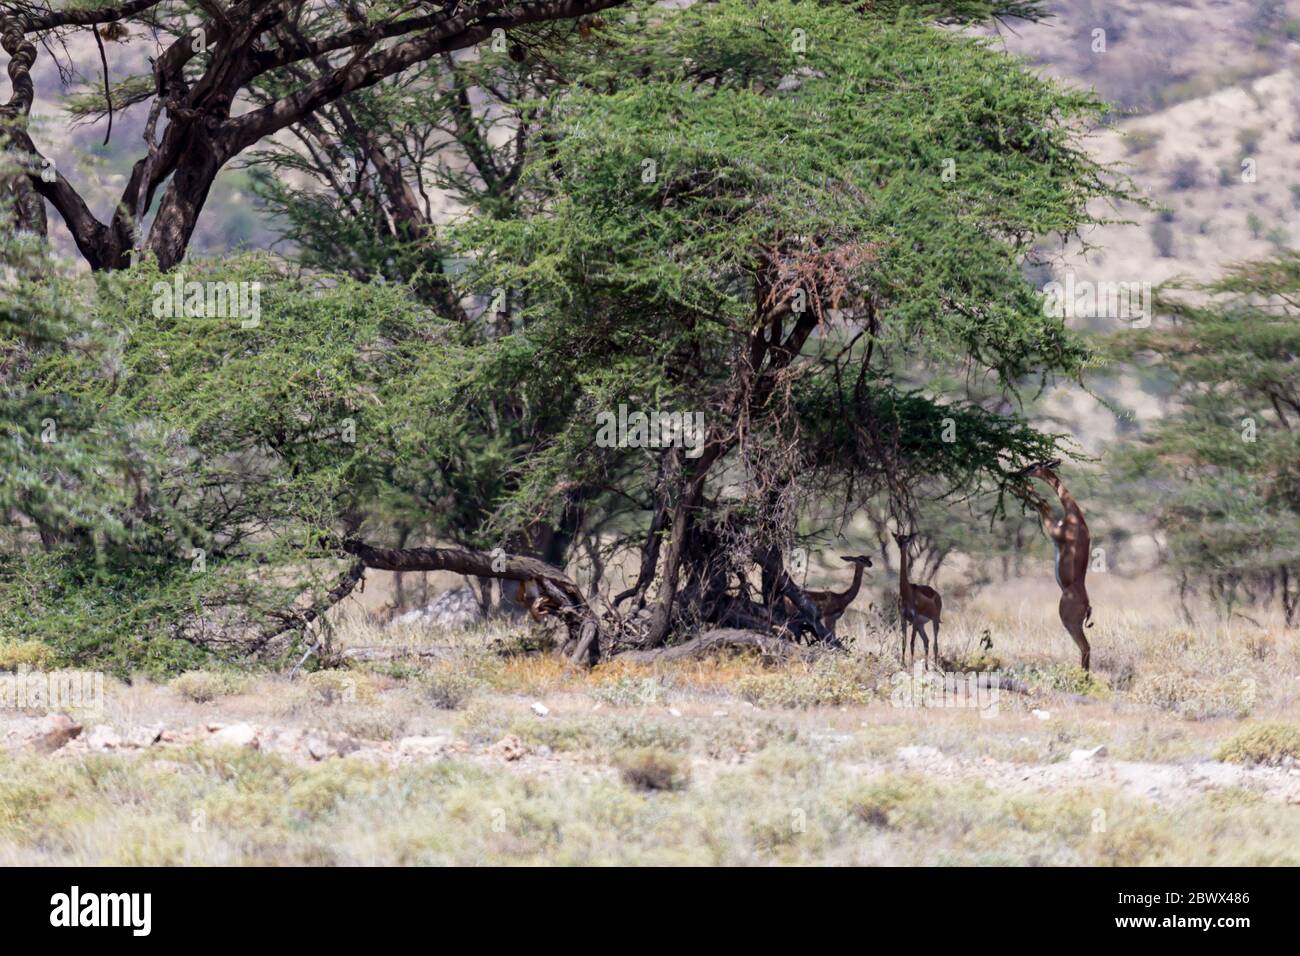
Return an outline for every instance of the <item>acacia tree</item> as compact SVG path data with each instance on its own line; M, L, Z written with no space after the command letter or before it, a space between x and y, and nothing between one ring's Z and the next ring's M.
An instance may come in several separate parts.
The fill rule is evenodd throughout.
M63 219L84 259L95 269L123 268L146 249L167 269L181 260L216 176L225 165L261 141L296 124L311 124L317 113L365 89L491 39L503 42L540 24L579 20L624 0L338 0L97 0L56 10L45 0L0 1L0 48L7 55L11 94L0 108L0 136L23 158L28 177L9 181L21 227L44 233L44 198ZM71 35L88 32L95 38L103 66L103 113L147 104L143 155L134 165L107 221L99 219L69 179L42 157L27 128L36 93L30 72L42 45L48 50ZM1038 0L937 0L920 8L954 21L994 16L1039 17ZM111 83L105 41L152 46L151 73ZM897 0L871 0L868 7L886 11L900 6ZM144 221L157 199L157 209L146 231ZM389 201L403 202L395 191Z
M482 342L509 333L513 322L506 297L489 294L462 296L448 279L455 262L435 226L450 215L511 216L519 189L526 144L537 123L529 118L529 100L563 85L564 63L572 46L594 41L600 20L536 28L510 44L493 44L459 63L446 56L412 76L397 78L353 94L294 129L295 140L272 144L251 154L258 195L274 213L299 262L314 269L407 284L415 297L458 325L461 342ZM413 508L404 513L387 512L401 540L420 533L462 545L480 547L497 540L482 535L495 501L512 488L512 476L500 461L521 456L544 435L536 417L524 426L515 397L497 392L479 399L488 409L475 423L479 436L433 466L406 472L418 494ZM537 521L526 534L513 534L509 546L563 567L582 513L576 502L553 523ZM273 99L275 91L256 88L254 96ZM509 594L502 592L502 605L510 606Z
M446 2L309 3L304 0L203 0L194 4L164 0L134 0L57 10L20 0L6 0L0 4L0 44L7 55L12 92L0 115L5 134L27 161L29 186L58 211L86 261L95 269L125 267L138 249L150 250L165 269L181 260L215 177L229 161L267 137L303 121L346 96L451 52L535 23L577 18L616 4L620 0L478 0L474 3ZM159 44L149 77L131 77L106 94L106 110L148 103L143 156L136 162L108 221L99 220L65 174L46 163L25 127L36 95L30 73L40 45L79 30L94 30L96 38ZM279 94L249 110L249 88L276 84ZM24 201L24 225L39 229L44 211ZM159 204L145 235L141 227L157 196Z
M1207 284L1167 286L1157 300L1158 310L1173 321L1171 327L1132 332L1123 341L1123 353L1152 361L1171 378L1177 410L1161 419L1123 459L1128 476L1149 485L1150 505L1158 527L1166 533L1173 563L1180 573L1183 593L1205 584L1217 602L1229 607L1242 601L1278 600L1289 625L1300 621L1300 363L1300 252L1286 251L1272 259L1238 265L1222 278Z
M673 632L694 623L827 634L783 560L813 497L838 496L849 511L883 490L905 518L918 495L941 498L981 488L1023 495L1018 466L1055 453L1056 439L973 402L943 397L894 377L897 364L959 370L1011 396L1025 379L1079 374L1088 354L1019 275L1020 259L1038 236L1087 224L1089 200L1124 193L1076 146L1075 135L1100 104L1032 78L1014 61L914 16L880 17L845 7L768 1L707 4L672 13L648 7L610 16L606 46L565 92L547 100L517 218L475 220L458 234L472 265L465 289L513 289L519 329L473 350L479 367L441 389L430 385L427 418L454 424L474 420L476 395L506 388L548 421L549 440L518 464L523 478L493 516L503 534L550 514L577 487L603 490L594 511L621 504L635 520L624 540L635 541L641 573L599 616L557 587L551 596L570 623L569 651L577 658L662 646ZM697 448L600 447L594 415L619 407L705 413L708 428ZM442 556L423 550L379 549L359 535L344 550L390 570L441 567Z
M506 334L529 317L515 314L501 290L473 289L463 300L450 288L448 251L435 234L438 201L487 219L513 219L523 187L521 174L530 143L543 126L546 104L587 71L594 50L602 54L614 42L600 17L538 26L455 61L447 54L418 71L354 93L293 128L297 142L276 143L254 153L260 197L274 209L300 261L317 268L408 282L418 296L463 325L466 341L483 341ZM602 559L597 533L620 520L622 502L610 500L592 514L583 505L597 490L574 484L554 521L538 520L508 536L510 546L563 566L576 544L598 565ZM512 472L494 467L474 468L474 481L455 481L455 507L438 511L440 536L462 544L477 544L496 499L516 487ZM487 407L474 423L485 439L478 444L494 456L506 445L517 458L545 440L548 423L534 415L526 422L514 394L484 393L477 400ZM1029 17L1037 14L1032 4L931 4L935 16L951 21L1002 14ZM429 523L418 513L398 519L403 535ZM274 84L256 85L249 92L261 102L280 93ZM426 472L425 484L440 486L448 469ZM875 3L874 7L892 16L896 5ZM463 473L469 450L456 457ZM318 65L309 62L298 68L307 75Z
M510 323L491 336L470 336L413 306L404 289L328 283L317 289L279 283L265 305L283 317L250 334L220 325L197 330L148 308L155 264L94 277L111 315L132 317L117 375L71 356L51 356L31 377L37 388L78 395L157 430L168 468L141 504L157 531L144 576L175 565L176 546L204 540L233 570L197 621L221 632L227 602L259 561L286 576L329 554L345 563L315 588L311 611L289 609L245 646L264 647L353 587L367 568L449 571L532 583L566 628L562 646L575 660L662 652L673 636L701 627L746 629L750 641L828 632L787 569L786 553L825 500L847 515L882 494L902 521L923 501L986 491L994 502L1028 493L1016 473L1023 464L1057 454L1057 438L1033 429L1015 409L1022 384L1081 373L1088 354L1020 276L1021 259L1043 233L1069 233L1090 221L1089 202L1125 193L1078 146L1077 135L1101 105L1029 76L1019 63L896 4L866 9L775 0L727 0L677 11L630 4L608 12L599 38L527 114L535 126L510 215L476 217L445 237L467 264L454 291L459 300L508 289ZM631 549L640 571L625 587L606 580L589 599L563 570L518 553L512 542L578 503L583 530L603 529L614 548ZM397 501L435 514L464 506L455 490L484 474L499 488L472 547L395 548L378 505ZM597 442L597 415L620 406L704 415L698 443ZM206 640L174 599L172 636ZM356 446L329 440L343 415L357 419ZM492 420L508 402L516 419L508 441L493 434ZM979 383L980 401L938 386L953 377ZM252 279L267 265L219 269ZM432 472L446 477L432 489L419 483Z

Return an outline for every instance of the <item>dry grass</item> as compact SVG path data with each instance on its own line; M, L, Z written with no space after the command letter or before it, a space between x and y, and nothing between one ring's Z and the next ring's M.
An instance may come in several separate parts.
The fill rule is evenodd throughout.
M1031 696L1003 693L994 709L894 706L896 632L865 629L852 637L852 653L813 664L773 666L742 656L655 666L608 665L581 671L547 655L516 653L537 637L502 625L450 635L400 634L353 622L338 629L340 646L440 642L443 660L358 666L299 677L202 672L164 683L107 681L103 722L120 729L153 722L184 729L245 720L263 728L318 728L360 739L362 752L317 763L264 752L175 745L128 753L0 756L0 864L415 864L526 863L759 864L1300 864L1300 771L1293 766L1300 715L1300 637L1295 632L1208 620L1189 628L1167 611L1142 618L1121 608L1144 606L1119 580L1099 586L1094 675L1084 677L1048 601L1031 586L971 602L944 623L943 656L958 665L995 661L1034 688ZM397 742L410 735L454 742L442 756L399 760ZM1107 756L1078 764L1070 754L1101 745Z

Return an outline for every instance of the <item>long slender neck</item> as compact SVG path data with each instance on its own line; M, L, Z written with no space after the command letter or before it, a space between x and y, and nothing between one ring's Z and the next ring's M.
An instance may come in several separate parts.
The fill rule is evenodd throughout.
M906 546L900 546L900 593L904 600L907 601L911 593L911 586L909 578L909 558Z
M854 578L849 589L841 595L840 600L846 607L856 597L860 589L864 574L864 565L860 562L855 564Z
M1065 510L1078 512L1079 508L1077 503L1070 494L1060 479L1054 474L1045 475L1043 480L1052 487Z

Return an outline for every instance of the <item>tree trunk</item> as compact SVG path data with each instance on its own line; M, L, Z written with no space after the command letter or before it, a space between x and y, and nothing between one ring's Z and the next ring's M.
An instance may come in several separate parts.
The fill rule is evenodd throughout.
M170 270L183 259L212 184L226 160L225 150L197 124L183 150L184 160L176 169L163 195L159 209L150 230L146 247L156 256L160 269Z

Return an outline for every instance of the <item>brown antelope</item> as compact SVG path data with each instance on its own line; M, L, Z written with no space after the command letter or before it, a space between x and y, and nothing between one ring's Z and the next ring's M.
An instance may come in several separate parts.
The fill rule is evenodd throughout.
M545 616L558 610L559 604L553 597L543 594L537 580L519 581L515 598L516 603L528 607L528 612L533 621L541 622Z
M934 588L924 585L911 583L909 579L910 560L907 548L916 535L912 533L901 535L896 533L892 535L898 545L900 553L900 604L902 632L901 662L906 665L908 623L912 626L911 653L914 662L916 637L919 631L923 644L923 660L929 660L929 641L924 628L926 623L932 623L934 640L934 663L939 664L939 633L942 602L941 596Z
M872 559L866 555L850 556L841 555L842 560L855 566L853 581L848 589L843 592L809 590L804 593L818 610L823 625L833 637L837 623L859 593L865 569L872 566ZM793 616L797 611L788 597L784 601L787 613Z
M1090 534L1080 508L1053 470L1061 464L1059 459L1035 464L1021 473L1026 477L1040 479L1053 488L1064 509L1063 518L1056 519L1048 502L1034 494L1034 502L1039 511L1044 532L1054 544L1056 580L1062 591L1059 607L1060 619L1081 652L1081 665L1086 672L1090 669L1090 645L1084 634L1084 625L1091 627L1092 608L1085 588L1085 578L1090 557Z

